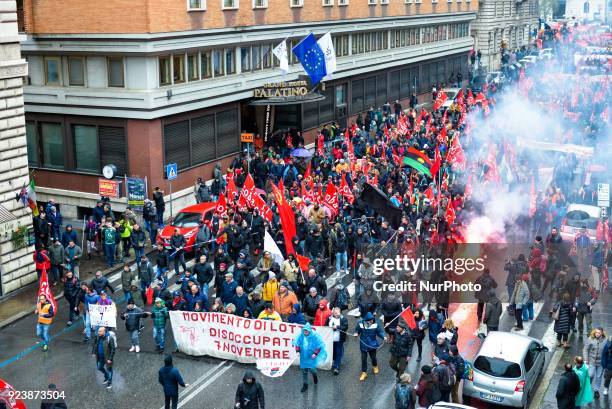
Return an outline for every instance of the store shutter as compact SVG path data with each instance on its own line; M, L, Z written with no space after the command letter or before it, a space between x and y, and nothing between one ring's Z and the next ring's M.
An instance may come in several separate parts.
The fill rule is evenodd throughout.
M164 125L164 136L165 164L177 163L179 169L184 169L190 167L190 155L189 132L189 121L186 120L170 124Z
M238 112L236 108L219 112L216 115L217 137L217 157L223 157L238 152L240 149L240 139L238 121Z
M197 118L191 120L191 140L192 162L193 165L200 164L214 160L216 157L215 132L215 124L214 115L208 115L203 117Z
M98 130L100 151L100 163L102 167L112 163L116 166L118 175L128 175L127 148L125 138L125 128L119 127L99 126Z

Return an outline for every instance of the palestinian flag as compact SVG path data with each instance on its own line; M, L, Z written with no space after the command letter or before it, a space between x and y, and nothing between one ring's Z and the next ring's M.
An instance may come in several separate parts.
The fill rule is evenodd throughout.
M431 172L432 162L430 158L424 153L412 147L411 147L405 152L402 166L408 166L416 170L420 173L425 175L431 178L432 176Z

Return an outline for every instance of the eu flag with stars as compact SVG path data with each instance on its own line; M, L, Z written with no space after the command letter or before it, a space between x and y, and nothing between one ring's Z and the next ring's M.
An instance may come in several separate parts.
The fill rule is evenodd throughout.
M313 34L311 33L293 48L293 51L301 63L312 82L315 85L319 83L323 77L327 75L324 52L318 44Z

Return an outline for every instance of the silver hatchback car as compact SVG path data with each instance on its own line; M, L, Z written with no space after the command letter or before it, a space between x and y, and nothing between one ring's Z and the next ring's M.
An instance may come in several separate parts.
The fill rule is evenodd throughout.
M472 363L473 373L468 380L464 381L463 393L465 402L469 404L472 400L476 400L511 407L527 408L530 402L529 398L543 370L545 361L545 354L549 349L539 340L519 334L506 332L490 332L484 340Z

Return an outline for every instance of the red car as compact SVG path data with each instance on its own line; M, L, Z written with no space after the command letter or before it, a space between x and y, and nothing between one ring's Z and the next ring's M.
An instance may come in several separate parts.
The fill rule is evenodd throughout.
M175 228L178 228L181 234L185 236L186 242L185 252L189 253L193 252L196 237L200 223L207 219L211 219L216 205L215 203L206 202L186 207L178 212L174 218L158 233L157 240L158 243L163 243L169 247L170 238L174 232Z

